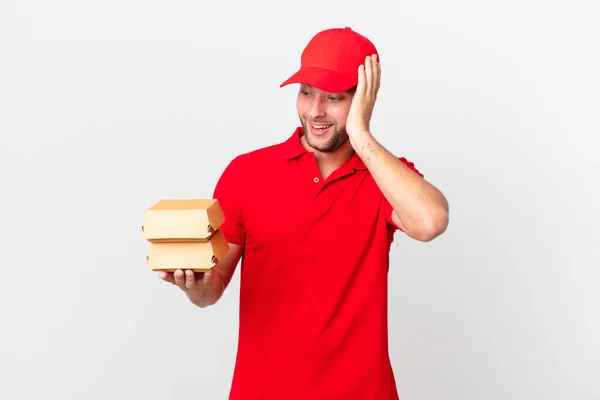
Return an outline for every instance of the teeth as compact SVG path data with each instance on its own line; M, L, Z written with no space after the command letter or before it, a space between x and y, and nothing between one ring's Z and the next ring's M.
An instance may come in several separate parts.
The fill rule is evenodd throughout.
M317 125L313 125L312 124L313 128L318 129L326 129L330 126Z

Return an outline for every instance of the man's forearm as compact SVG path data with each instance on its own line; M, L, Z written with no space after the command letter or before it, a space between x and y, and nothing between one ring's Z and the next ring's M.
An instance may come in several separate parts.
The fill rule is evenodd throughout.
M430 240L442 233L446 229L448 222L448 204L446 199L440 191L413 171L381 145L369 132L358 135L354 135L350 139L353 147L370 172L378 186L394 210L403 230L410 236L420 240Z

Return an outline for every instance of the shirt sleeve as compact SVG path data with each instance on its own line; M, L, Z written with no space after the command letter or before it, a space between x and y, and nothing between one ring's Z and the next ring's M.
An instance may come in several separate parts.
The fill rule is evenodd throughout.
M225 216L225 220L221 227L225 237L229 243L241 245L245 245L246 233L243 215L243 187L244 177L242 173L243 170L240 165L239 158L236 158L229 163L218 180L213 193L213 198L218 200L220 206Z
M392 215L394 211L391 205L388 200L384 196L383 201L383 208L387 223L395 230L402 230L392 221ZM404 163L407 167L420 176L423 177L425 176L415 167L414 163L409 161L405 157L400 157L399 160Z

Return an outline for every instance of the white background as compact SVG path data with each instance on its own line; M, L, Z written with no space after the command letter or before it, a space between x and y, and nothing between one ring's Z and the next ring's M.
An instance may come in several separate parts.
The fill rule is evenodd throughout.
M138 235L145 210L163 197L210 197L221 170L237 154L287 139L298 123L295 107L296 85L280 89L279 84L298 68L301 50L320 29L349 26L372 39L381 53L382 85L372 127L375 135L394 155L407 157L449 198L452 219L447 232L432 243L420 243L397 234L390 273L390 338L391 356L402 400L600 399L600 358L599 149L600 72L598 7L594 1L478 0L399 2L315 1L296 2L102 1L1 1L0 6L0 296L2 323L0 331L0 399L226 399L237 346L238 273L222 301L210 309L197 309L176 289L145 268L146 243Z

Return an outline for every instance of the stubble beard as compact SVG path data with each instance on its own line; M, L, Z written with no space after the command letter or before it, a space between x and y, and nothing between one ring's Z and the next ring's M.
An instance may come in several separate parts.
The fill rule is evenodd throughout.
M325 153L334 151L341 147L349 138L344 125L340 127L336 124L332 124L333 131L330 135L329 139L324 143L319 143L313 140L310 129L307 122L304 119L300 118L300 121L303 128L306 141L309 146L321 152Z

